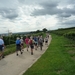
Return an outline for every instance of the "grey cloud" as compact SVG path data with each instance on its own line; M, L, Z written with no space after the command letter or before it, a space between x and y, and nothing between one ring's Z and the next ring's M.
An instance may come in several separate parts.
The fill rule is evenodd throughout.
M53 2L51 3L48 2L44 3L40 3L40 5L44 8L42 9L35 9L32 14L34 16L45 15L49 14L47 15L54 15L62 13L62 10L57 8L58 5L59 4L54 2L53 4Z
M66 8L60 9L56 7L59 6L60 2L55 2L57 1L53 2L48 2L40 3L40 7L41 6L44 8L42 9L36 9L32 12L32 16L37 16L48 15L46 14L51 15L57 15L59 17L63 18L67 18L71 16L71 15L75 15L75 9L73 8ZM67 3L70 3L68 2L71 0L67 1ZM63 2L63 1L62 0L62 2Z
M48 0L39 0L41 1L35 0L18 0L18 2L23 4L28 5L39 4L41 2L46 1Z
M17 13L16 9L13 9L9 8L11 9L5 8L1 9L0 10L0 14L3 18L14 19L17 17L18 17L18 13Z
M45 9L33 10L35 11L31 14L34 16L38 16L45 15L54 15L62 13L61 9L57 9L53 8L54 9L50 8L52 9Z
M73 20L69 20L65 22L61 23L67 25L71 25L75 26L75 19Z
M67 20L67 22L65 19L63 23L63 20L58 22L57 25L57 26L61 28L65 27L63 28L68 27L75 27L75 19L71 20Z
M39 4L43 6L45 8L54 8L59 5L57 4L59 3L53 2L49 1L51 2L47 1L46 2L40 3Z
M71 16L71 14L63 13L61 14L60 14L57 16L64 18L62 17L66 18Z
M75 0L68 0L68 3L71 4L75 4Z
M64 8L63 11L64 12L66 13L75 15L75 9L74 8L70 9L72 8Z
M60 18L67 18L73 16L71 15L75 15L75 9L74 8L70 9L72 8L64 8L62 11L62 13L56 15Z

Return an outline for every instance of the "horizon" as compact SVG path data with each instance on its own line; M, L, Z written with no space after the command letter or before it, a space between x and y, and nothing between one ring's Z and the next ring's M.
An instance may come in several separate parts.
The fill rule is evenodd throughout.
M63 29L66 29L75 28L75 27L68 27L66 28L60 28L52 30L46 30L48 31L52 31L61 29L59 30ZM26 32L15 32L11 34L15 34L26 33L36 32L37 30L36 31L32 31ZM4 35L7 35L11 33L0 33L0 35L6 34ZM40 31L42 31L41 29Z

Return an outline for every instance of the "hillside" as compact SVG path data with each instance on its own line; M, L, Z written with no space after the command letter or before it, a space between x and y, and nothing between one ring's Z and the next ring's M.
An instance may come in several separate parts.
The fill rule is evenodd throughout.
M60 29L51 31L49 32L52 33L59 35L64 36L70 39L75 40L75 27L73 27L71 28Z

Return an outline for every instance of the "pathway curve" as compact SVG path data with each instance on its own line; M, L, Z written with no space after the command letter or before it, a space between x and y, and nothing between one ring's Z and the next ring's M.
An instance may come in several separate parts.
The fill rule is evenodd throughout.
M47 49L48 48L45 44L43 47L43 48L42 52L39 47L37 50L34 50L34 54L32 56L30 53L30 49L27 53L27 51L25 47L24 51L22 55L21 54L18 56L16 56L16 53L11 54L5 57L4 59L0 60L0 75L21 75L30 67L36 62ZM49 43L50 45L51 40L51 36L50 36L48 45Z

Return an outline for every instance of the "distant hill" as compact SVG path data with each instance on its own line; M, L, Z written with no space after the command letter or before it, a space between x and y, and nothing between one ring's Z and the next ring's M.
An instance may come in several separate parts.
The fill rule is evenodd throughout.
M59 35L64 36L70 39L75 40L75 27L73 27L69 28L59 29L58 30L50 31L52 33Z
M29 34L31 32L19 32L15 33L11 33L14 34L22 34L20 35L25 34ZM8 36L8 33L1 33L0 35L4 35Z

